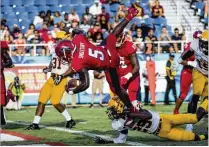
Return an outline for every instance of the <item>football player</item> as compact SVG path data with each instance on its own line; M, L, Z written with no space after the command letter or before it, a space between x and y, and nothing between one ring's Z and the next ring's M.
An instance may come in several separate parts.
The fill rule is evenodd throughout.
M203 99L206 97L208 97L208 30L204 30L201 36L201 37L198 38L192 41L190 45L190 50L187 51L181 56L180 63L184 65L188 65L189 63L186 59L190 58L191 56L195 55L196 62L194 62L195 64L193 65L194 67L192 74L193 91L193 95L191 100L188 105L188 113L195 113L197 108L197 104L199 100L199 96L200 97ZM193 126L192 124L188 124L186 127L187 130L191 131L193 130Z
M48 67L44 68L43 71L46 75L49 72L51 72L51 76L46 82L41 89L38 101L38 107L37 105L35 116L32 124L27 127L26 130L40 130L39 123L44 112L46 103L50 100L52 105L62 114L67 122L66 124L66 128L72 128L76 124L75 122L69 114L64 105L63 106L60 102L65 91L65 87L68 81L66 77L62 79L62 81L58 84L55 85L54 82L54 78L64 73L68 70L69 64L69 62L58 57L53 50L53 47L51 47L51 51L52 57L51 61ZM58 38L55 39L60 40L67 37L66 36L65 33L61 32L58 32L56 35Z
M14 96L11 91L12 90L8 90L7 93L7 97L6 94L5 79L3 71L4 71L4 68L12 68L14 66L12 60L9 55L8 53L9 49L9 47L6 41L0 41L1 45L0 43L1 51L1 71L0 75L1 85L1 105L0 103L1 109L1 125L6 125L6 120L3 108L3 106L7 106L6 105L9 100L8 98L9 98L13 99L14 102L14 97Z
M131 102L137 99L137 94L139 87L139 64L136 53L137 50L134 44L135 43L133 43L129 41L125 41L125 37L126 37L124 33L123 33L119 36L121 37L118 37L116 45L117 49L120 59L120 65L118 69L119 78L121 83L121 86L128 91L129 98Z
M119 57L116 48L116 44L117 38L123 31L125 27L139 12L134 8L129 8L128 13L125 18L125 19L120 22L109 35L101 44L103 46L96 46L90 43L84 35L82 34L75 35L71 42L65 40L58 43L55 50L58 57L67 59L66 58L71 60L71 65L68 70L68 71L61 75L57 76L54 80L54 84L59 84L62 80L64 78L74 73L81 72L85 73L84 77L86 82L85 84L81 84L74 89L73 91L69 91L69 93L77 93L86 90L89 86L89 79L88 70L92 70L99 69L106 70L106 78L109 84L112 91L119 96L124 103L127 107L131 107L132 105L130 101L127 93L124 89L120 87L120 82L118 78L117 68L119 65Z
M176 105L174 110L174 114L178 114L179 112L179 110L190 89L190 87L192 83L192 76L193 66L194 66L196 61L193 60L195 60L195 56L193 55L187 59L186 60L188 64L189 65L184 65L182 71L181 70L180 87L180 95L176 102ZM197 31L193 34L193 38L196 39L200 37L202 33L201 31ZM187 50L191 50L190 49L191 42L187 43L184 47L184 52L189 51ZM181 63L181 60L180 61Z
M196 113L197 114L175 114L177 115L169 114L159 114L159 113L148 110L143 109L141 108L141 104L139 101L135 100L134 104L133 104L138 111L132 112L129 111L124 109L124 104L122 103L118 97L113 97L108 103L107 114L110 119L114 119L112 123L112 128L115 130L120 132L119 136L111 141L109 141L103 138L99 137L97 137L94 139L96 143L104 144L105 143L125 143L127 138L128 132L123 130L129 129L130 130L134 130L151 134L158 136L162 138L166 138L170 140L177 141L195 141L204 140L208 138L208 134L204 135L198 135L196 134L177 127L177 126L189 123L193 123L194 124L198 122L202 117L208 113L208 100L206 97L203 102L198 109Z

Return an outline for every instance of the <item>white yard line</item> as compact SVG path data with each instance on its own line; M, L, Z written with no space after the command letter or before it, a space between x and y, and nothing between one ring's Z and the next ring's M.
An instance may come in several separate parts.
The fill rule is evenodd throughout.
M92 137L93 138L97 136L101 137L105 139L113 141L112 140L114 139L109 136L107 136L91 133L89 133L84 131L80 131L72 130L64 128L56 127L49 127L42 125L40 125L41 128L45 128L50 130L54 130L63 132L67 132L73 134L78 134L84 136ZM137 142L127 141L126 143L127 145L136 146L148 146L148 145L141 143ZM10 123L22 125L27 125L25 126L29 125L29 123L16 121L9 121L9 120L6 122Z

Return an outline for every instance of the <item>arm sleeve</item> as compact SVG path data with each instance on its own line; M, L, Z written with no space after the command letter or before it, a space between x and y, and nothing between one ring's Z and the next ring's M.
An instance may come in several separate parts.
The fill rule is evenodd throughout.
M171 65L171 62L169 61L167 61L166 65L166 69L170 69Z
M82 71L78 73L80 78L80 83L73 91L74 94L84 91L89 87L89 77L88 70L87 69L83 69Z

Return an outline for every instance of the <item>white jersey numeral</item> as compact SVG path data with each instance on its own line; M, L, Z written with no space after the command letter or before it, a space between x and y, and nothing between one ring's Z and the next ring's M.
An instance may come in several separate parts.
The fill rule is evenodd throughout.
M96 58L102 61L104 61L104 55L101 51L95 50L93 51L90 47L88 50L88 55L92 57Z

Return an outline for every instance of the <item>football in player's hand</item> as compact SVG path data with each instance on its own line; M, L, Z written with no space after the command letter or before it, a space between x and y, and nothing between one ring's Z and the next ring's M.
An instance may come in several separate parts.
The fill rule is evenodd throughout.
M79 83L77 79L70 79L67 84L65 90L66 88L66 92L67 92L71 91L77 87Z

